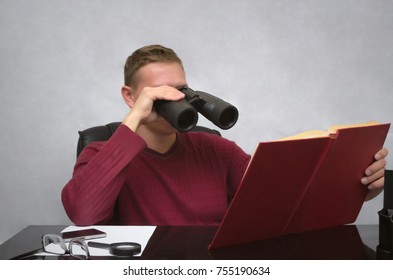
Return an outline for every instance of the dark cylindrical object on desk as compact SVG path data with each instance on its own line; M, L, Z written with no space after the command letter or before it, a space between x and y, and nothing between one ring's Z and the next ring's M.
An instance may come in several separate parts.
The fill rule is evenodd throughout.
M379 243L376 254L377 259L393 259L393 170L385 170L384 193L384 205L383 209L378 212L379 218Z
M386 210L387 209L393 210L393 170L385 170L384 179L384 202L383 206Z
M239 114L237 108L225 101L219 98L207 93L199 91L195 91L199 98L205 102L200 105L194 106L197 110L200 113L204 116L209 120L222 129L228 129L235 125L238 119Z
M158 100L154 102L154 106L157 112L169 122L173 127L182 132L186 132L191 130L197 124L198 118L198 114L196 110L185 100L177 101L172 101Z

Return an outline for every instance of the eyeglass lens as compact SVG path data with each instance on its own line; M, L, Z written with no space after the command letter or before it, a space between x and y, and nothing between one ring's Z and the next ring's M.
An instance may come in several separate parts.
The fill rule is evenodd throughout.
M67 250L67 246L64 240L60 235L52 234L47 234L49 235L44 235L42 240L43 246L45 252L54 254L59 255L69 254L74 257L80 259L89 259L90 256L87 244L81 239L72 239L69 244Z

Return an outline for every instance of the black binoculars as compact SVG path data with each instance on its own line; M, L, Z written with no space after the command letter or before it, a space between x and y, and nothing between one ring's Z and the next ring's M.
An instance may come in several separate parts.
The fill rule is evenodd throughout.
M154 107L158 113L168 121L173 127L182 132L187 132L194 128L198 120L198 112L212 122L221 129L229 129L237 122L238 116L238 112L237 108L223 100L205 92L195 91L187 87L178 88L178 90L185 94L185 99L178 101L174 101L158 100L154 102Z

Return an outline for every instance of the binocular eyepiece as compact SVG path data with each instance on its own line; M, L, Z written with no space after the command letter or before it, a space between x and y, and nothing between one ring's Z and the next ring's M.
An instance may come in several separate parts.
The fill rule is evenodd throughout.
M158 100L154 102L154 106L158 113L168 121L173 127L182 132L187 132L194 128L198 120L198 112L212 122L221 129L229 129L237 122L238 116L238 112L237 108L225 101L210 94L199 91L195 91L187 87L183 87L178 90L185 94L185 99L178 101L174 101Z

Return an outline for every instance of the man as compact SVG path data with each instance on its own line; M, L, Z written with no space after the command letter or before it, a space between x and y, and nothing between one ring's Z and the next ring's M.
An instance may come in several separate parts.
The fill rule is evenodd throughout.
M153 103L157 100L168 100L177 101L184 98L184 94L176 89L187 85L185 74L181 60L172 50L158 45L144 47L134 52L127 60L125 66L125 84L121 90L124 100L131 110L109 141L94 143L85 148L77 160L72 178L64 188L62 194L63 205L70 219L77 225L106 224L163 225L212 225L220 223L248 164L250 157L233 142L215 135L194 132L184 133L177 132L171 125L154 110ZM382 148L376 155L376 161L366 169L362 183L370 185L367 200L377 195L383 188L383 175L387 150Z

